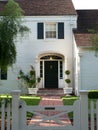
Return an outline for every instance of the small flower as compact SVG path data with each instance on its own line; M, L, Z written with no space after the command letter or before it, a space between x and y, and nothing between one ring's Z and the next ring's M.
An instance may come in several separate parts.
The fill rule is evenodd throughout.
M19 80L18 76L16 79L17 80Z

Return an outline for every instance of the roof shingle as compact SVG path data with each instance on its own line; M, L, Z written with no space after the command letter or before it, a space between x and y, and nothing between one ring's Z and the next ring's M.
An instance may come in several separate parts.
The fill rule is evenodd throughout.
M36 16L41 15L39 16L44 15L75 15L77 14L74 8L73 4L71 0L16 0L19 4L22 9L23 9L25 13L23 14L26 16ZM2 1L0 1L0 6L1 10L2 8L6 2Z
M87 31L90 29L93 29L98 31L98 10L77 10L78 17L77 24L77 28L78 29L74 30L74 34L77 46L82 46L86 47L91 46L90 41L91 35L93 34L89 34L91 33Z
M77 46L86 46L84 47L92 46L90 44L90 40L91 34L83 33L85 34L81 33L83 34L76 33L74 34L75 38L75 39Z
M84 33L88 33L88 29L91 29L98 30L98 10L77 10L78 17L77 24L77 30L76 28L75 32Z

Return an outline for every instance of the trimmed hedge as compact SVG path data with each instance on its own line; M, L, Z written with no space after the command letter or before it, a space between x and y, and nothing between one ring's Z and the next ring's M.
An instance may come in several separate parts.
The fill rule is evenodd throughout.
M93 99L97 99L98 97L98 90L90 90L88 94L88 98Z

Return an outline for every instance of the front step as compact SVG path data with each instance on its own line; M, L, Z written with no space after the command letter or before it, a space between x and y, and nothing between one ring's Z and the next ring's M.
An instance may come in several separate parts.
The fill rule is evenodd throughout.
M62 88L56 89L51 89L39 88L38 92L36 93L39 95L56 95L60 96L64 95L64 90Z

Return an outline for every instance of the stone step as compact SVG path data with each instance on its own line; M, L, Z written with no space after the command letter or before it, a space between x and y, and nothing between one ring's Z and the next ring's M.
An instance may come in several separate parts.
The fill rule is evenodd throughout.
M62 89L48 89L40 88L37 93L39 95L64 95L64 90Z

